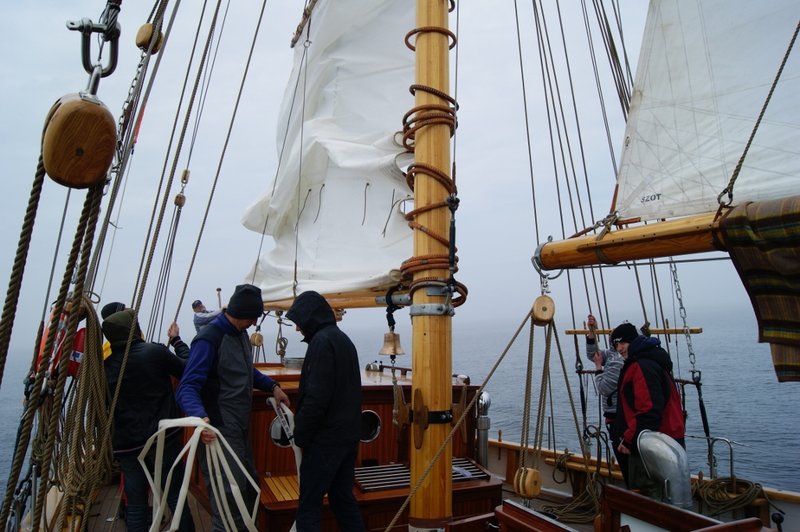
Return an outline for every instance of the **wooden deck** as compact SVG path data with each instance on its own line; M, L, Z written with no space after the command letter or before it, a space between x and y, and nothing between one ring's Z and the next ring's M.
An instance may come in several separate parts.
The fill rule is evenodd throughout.
M90 512L88 525L87 529L93 531L112 532L126 532L127 528L124 519L119 517L122 491L118 482L107 486L100 491ZM212 532L211 517L209 513L190 492L187 500L191 512L196 532Z
M379 466L357 467L353 491L367 530L384 530L405 500L409 492L410 471L405 464L386 464ZM453 483L453 519L462 519L491 513L501 502L502 484L500 480L492 478L478 466L465 458L454 458ZM298 503L298 484L296 474L261 477L260 512L259 530L273 532L288 532L293 524ZM321 530L326 531L338 530L335 520L326 500L323 509ZM397 524L398 530L407 528L408 512L406 507Z

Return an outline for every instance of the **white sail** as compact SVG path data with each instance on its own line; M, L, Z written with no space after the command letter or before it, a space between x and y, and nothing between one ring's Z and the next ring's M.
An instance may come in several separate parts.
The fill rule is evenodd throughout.
M651 1L639 62L618 179L618 210L622 218L640 217L645 220L709 212L718 208L717 197L728 183L750 135L800 17L800 4L795 0L695 0ZM734 188L734 202L771 199L800 193L800 65L796 49L789 59Z
M399 168L404 150L398 143L403 114L413 107L413 97L408 90L414 79L414 53L404 45L404 35L413 25L413 5L391 0L338 0L318 2L295 49L295 64L284 96L277 141L279 153L284 149L275 184L244 214L243 223L249 229L273 236L275 247L261 257L247 278L262 288L265 301L291 297L295 279L298 292L312 289L322 293L358 291L393 285L401 262L412 255L411 233L397 202L412 195Z

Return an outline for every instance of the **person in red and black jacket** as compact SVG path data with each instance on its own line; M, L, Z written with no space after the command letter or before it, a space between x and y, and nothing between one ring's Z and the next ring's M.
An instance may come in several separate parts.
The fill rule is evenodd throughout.
M632 472L640 462L636 442L639 434L646 429L660 432L672 437L685 449L685 418L678 390L672 378L672 363L668 353L661 347L658 338L640 335L631 323L623 323L612 332L611 337L615 349L625 360L618 383L618 403L617 414L614 424L614 432L619 442L617 449L617 456L634 457L619 462L629 489L641 487L640 479Z

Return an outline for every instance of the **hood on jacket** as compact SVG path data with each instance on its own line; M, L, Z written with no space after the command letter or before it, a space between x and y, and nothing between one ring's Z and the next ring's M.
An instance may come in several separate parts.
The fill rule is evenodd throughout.
M646 358L656 361L663 369L670 373L672 372L673 365L668 353L661 347L659 338L653 337L648 337L640 334L631 344L628 349L628 358L632 360Z
M287 319L295 323L303 333L305 342L310 340L316 332L325 326L336 324L335 314L325 298L315 291L307 291L302 293L297 297L286 315Z
M135 328L132 340L137 341L141 339L142 335L138 322L135 317L135 311L132 309L126 309L121 311L113 313L104 320L102 324L102 330L104 335L111 345L127 342L130 334L131 326Z

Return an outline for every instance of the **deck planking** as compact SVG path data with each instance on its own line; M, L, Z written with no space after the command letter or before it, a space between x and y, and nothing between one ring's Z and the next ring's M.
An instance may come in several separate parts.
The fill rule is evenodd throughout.
M87 530L102 532L126 532L127 528L124 519L120 517L119 509L121 504L122 492L120 483L111 483L100 490L90 510ZM188 507L191 512L196 532L212 532L211 516L207 510L201 505L190 491L187 497Z

